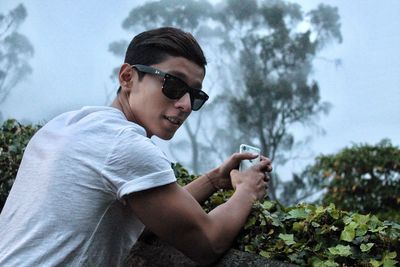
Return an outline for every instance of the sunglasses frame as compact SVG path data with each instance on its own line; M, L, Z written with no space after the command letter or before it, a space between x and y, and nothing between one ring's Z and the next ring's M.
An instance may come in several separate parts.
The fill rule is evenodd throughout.
M188 84L181 79L175 76L168 73L162 71L156 68L145 65L136 64L130 66L136 69L140 72L145 73L157 75L164 78L162 89L163 94L168 98L176 100L181 98L184 94L189 93L191 102L191 108L194 112L200 109L208 99L209 97L204 91L190 87ZM175 79L184 85L185 92L181 95L175 98L170 97L165 86L170 79ZM194 107L195 100L202 101L201 104Z

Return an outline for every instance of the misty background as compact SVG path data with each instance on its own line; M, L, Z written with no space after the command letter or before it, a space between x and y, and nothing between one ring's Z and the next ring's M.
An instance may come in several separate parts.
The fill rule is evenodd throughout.
M321 100L331 104L330 112L326 115L318 116L314 123L318 126L305 128L300 125L291 126L297 141L288 156L288 161L275 169L283 180L290 179L293 172L299 172L319 154L336 153L341 149L354 143L367 143L374 144L385 138L390 139L394 145L400 145L400 18L400 0L386 0L379 3L371 0L355 1L331 0L324 3L338 8L343 42L328 44L313 60L313 71L310 77L317 81L320 88ZM130 41L136 33L128 32L121 27L122 23L132 9L149 1L52 1L48 0L27 1L1 0L0 5L0 14L6 14L21 3L26 7L27 16L20 26L18 32L26 36L34 48L33 58L27 60L33 71L14 86L4 102L0 103L0 119L14 118L23 123L43 123L63 112L89 105L109 105L118 87L110 77L114 68L120 65L123 61L108 50L110 43L120 40ZM216 67L216 58L212 51L204 49L209 63L203 89L212 88L211 97L215 97ZM186 167L185 162L188 152L186 148L172 149L168 142L155 139L173 161L180 161ZM305 12L317 7L321 1L297 1ZM188 139L185 130L182 126L177 135L175 143L178 147L182 139Z

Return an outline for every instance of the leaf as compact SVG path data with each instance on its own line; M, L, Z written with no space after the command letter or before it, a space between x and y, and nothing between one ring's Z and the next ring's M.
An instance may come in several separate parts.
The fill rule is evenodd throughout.
M275 207L275 203L270 201L264 201L262 205L262 207L266 210L270 211L271 209Z
M374 245L374 243L369 243L365 244L361 244L360 247L361 251L364 252L368 252Z
M395 229L400 230L400 224L393 222L392 221L391 226Z
M274 229L270 229L267 234L267 235L271 235L275 232Z
M352 222L352 218L350 216L346 216L343 218L343 222L347 225L351 223Z
M378 261L374 259L372 259L368 262L374 267L378 267L381 266L381 263Z
M315 214L318 215L319 215L325 212L326 209L322 206L318 206L315 210Z
M346 226L342 232L340 238L340 240L343 240L349 242L353 241L355 237L355 231L354 227L350 226Z
M296 209L292 210L288 212L290 216L288 218L300 219L304 219L307 218L308 215L304 209Z
M315 228L317 228L321 226L321 225L316 222L312 222L311 225Z
M370 227L370 231L376 232L378 231L374 231L378 228L383 226L383 223L374 215L373 215L368 223L369 227Z
M356 235L357 237L364 236L368 231L368 225L364 224L363 224L359 226L356 231Z
M285 243L287 245L292 245L296 243L294 240L294 235L292 234L279 234L279 236L278 237L282 239Z
M373 229L368 230L374 233L383 231L386 227L385 226L382 226L378 227L374 229Z
M360 225L363 224L367 224L369 220L370 220L369 215L354 214L352 217L353 221Z
M266 251L262 251L258 254L263 257L270 258L271 257L271 253Z
M333 225L329 228L333 231L337 231L339 228L334 225Z
M312 250L315 252L319 251L321 248L322 244L320 243L316 244L315 246Z
M247 229L255 225L256 221L256 218L254 217L250 217L247 221L244 227L246 229Z
M255 250L254 246L250 244L248 245L246 245L245 248L245 252L254 252Z
M313 258L312 262L312 266L315 267L336 267L340 265L332 260L321 261L321 260L317 258Z
M323 261L323 265L321 266L331 267L335 267L339 266L339 264L332 260L325 260L327 261Z
M340 215L340 211L336 209L336 207L334 203L330 203L330 204L326 209L331 216L333 218L337 220L338 219Z
M293 231L299 232L303 231L304 227L304 222L294 222L292 227Z
M398 261L390 259L384 259L383 262L383 266L386 267L395 267L397 262L398 262Z
M385 259L395 259L397 255L398 254L394 251L395 252L390 252L385 255L384 258Z
M352 254L351 249L351 247L349 245L345 246L339 244L335 247L328 248L329 252L333 255L344 256L346 257Z
M275 216L270 216L269 219L271 220L271 224L274 226L279 227L283 227L283 225L279 218L278 218Z

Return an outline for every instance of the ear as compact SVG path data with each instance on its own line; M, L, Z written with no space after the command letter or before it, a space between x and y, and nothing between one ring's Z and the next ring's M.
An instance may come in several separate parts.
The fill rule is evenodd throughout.
M136 74L136 72L132 70L134 69L127 63L124 63L121 67L119 71L119 82L122 89L123 90L131 91L130 90L133 84L133 79L132 79Z

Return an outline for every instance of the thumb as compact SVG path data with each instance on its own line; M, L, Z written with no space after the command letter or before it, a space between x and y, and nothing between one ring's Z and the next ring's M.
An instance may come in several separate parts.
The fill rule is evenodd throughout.
M230 176L234 175L240 172L236 169L232 169L230 172Z
M256 164L251 167L252 168L257 171L263 171L263 173L268 166L270 164L266 161L260 161L260 162Z

